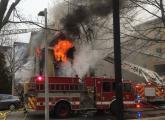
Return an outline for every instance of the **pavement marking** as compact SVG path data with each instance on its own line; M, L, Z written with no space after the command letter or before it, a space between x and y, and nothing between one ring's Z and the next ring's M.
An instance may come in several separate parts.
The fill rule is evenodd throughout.
M11 111L6 111L4 112L0 112L0 119L7 120L7 116L10 112Z
M165 118L165 116L161 116L157 117L149 117L137 119L127 119L130 120L164 120Z
M23 119L24 120L26 120L28 113L26 113Z
M18 110L10 111L11 110L0 111L0 120L7 120L8 115L12 112L23 111L23 109L16 109ZM25 118L27 116L26 114ZM27 118L23 119L25 120Z

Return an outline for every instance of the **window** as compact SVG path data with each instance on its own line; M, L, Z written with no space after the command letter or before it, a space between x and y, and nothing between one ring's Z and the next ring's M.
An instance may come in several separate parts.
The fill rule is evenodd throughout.
M8 94L7 96L3 96L3 100L4 100L9 98Z
M36 89L39 90L39 85L36 85Z
M70 85L70 90L74 90L74 85Z
M78 85L75 85L75 90L79 90Z
M51 90L54 90L55 89L55 85L53 84L51 84L50 87Z
M165 76L165 69L164 71L165 67L165 64L156 64L158 65L154 65L154 68L155 70L158 74L163 76L164 74Z
M65 85L65 90L69 90L69 85Z
M60 90L64 90L64 85L60 85Z
M19 97L17 96L12 96L13 99L19 99Z
M3 95L1 99L4 100L9 99L10 96L8 95L4 95L4 97Z
M162 53L162 49L160 48L156 48L156 52L158 53Z
M103 82L103 92L110 92L111 91L111 87L110 82Z
M127 83L124 83L123 86L124 92L131 92L131 84Z
M15 97L13 96L8 96L7 100L8 99L11 99Z
M44 90L44 85L42 84L40 84L40 90Z
M115 91L116 87L115 81L112 85L112 90Z
M56 85L56 90L59 90L60 89L59 85Z

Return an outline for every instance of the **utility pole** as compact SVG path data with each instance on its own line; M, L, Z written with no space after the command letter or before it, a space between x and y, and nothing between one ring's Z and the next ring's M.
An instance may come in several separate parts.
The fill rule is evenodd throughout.
M15 42L13 43L12 52L12 60L13 58L12 65L13 66L12 73L12 95L14 95L15 91Z
M122 85L122 81L121 64L121 55L120 38L120 15L119 10L120 12L119 5L119 0L113 0L113 24L114 40L114 56L115 60L114 58L115 66L115 80L116 90L115 88L116 95L117 107L116 105L117 109L117 116L116 114L117 120L121 120L125 119L123 117L123 102Z
M48 73L47 75L48 71L48 51L47 36L47 9L45 8L44 12L45 10L45 120L49 120L49 97L48 82Z
M44 71L45 75L45 80L44 78L45 82L45 120L49 120L49 96L48 81L48 51L47 36L47 8L45 8L43 12L42 10L38 15L40 16L44 16L45 18L45 42L44 40L45 44L45 67Z

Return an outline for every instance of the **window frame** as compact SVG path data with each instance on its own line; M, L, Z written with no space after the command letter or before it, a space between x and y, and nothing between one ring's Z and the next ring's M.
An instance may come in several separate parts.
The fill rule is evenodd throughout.
M109 92L107 93L112 92L112 83L108 81L103 81L102 84L102 91L105 93ZM105 90L105 87L109 87L107 88L109 89L106 88ZM108 82L108 86L107 84ZM106 85L107 86L105 86L105 85Z

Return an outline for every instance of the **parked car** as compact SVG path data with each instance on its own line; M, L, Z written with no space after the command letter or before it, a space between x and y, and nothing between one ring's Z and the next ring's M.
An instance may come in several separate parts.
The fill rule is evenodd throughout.
M0 94L0 109L3 110L1 109L6 109L13 110L19 108L21 104L19 97L11 95L5 94Z

